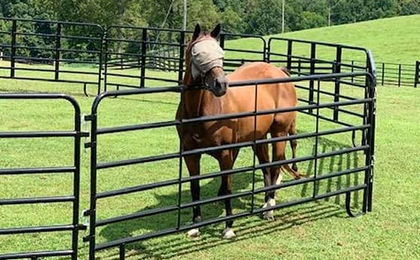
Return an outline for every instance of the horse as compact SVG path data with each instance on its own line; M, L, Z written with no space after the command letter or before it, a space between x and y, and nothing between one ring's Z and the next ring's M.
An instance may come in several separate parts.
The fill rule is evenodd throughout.
M196 24L192 39L187 46L185 56L185 74L182 82L185 87L184 98L180 103L176 113L176 119L189 119L205 116L255 111L255 86L229 88L229 82L236 81L282 78L290 76L285 69L278 68L268 63L256 62L243 65L227 77L224 72L223 67L224 52L217 41L221 31L220 23L210 33L202 30L201 25ZM184 151L208 147L215 147L223 145L266 139L269 132L273 138L296 134L296 112L270 114L257 116L256 128L254 132L255 116L191 124L186 124L177 128L181 144ZM293 107L297 105L297 95L293 83L272 84L260 85L257 90L257 111ZM301 178L295 163L291 167L287 165L262 169L264 177L264 186L271 186L282 180L281 169L287 171L296 179ZM239 152L238 148L214 151L207 153L217 160L221 171L232 169ZM190 175L195 176L200 175L200 163L201 155L196 154L183 157ZM232 194L232 175L223 175L218 197ZM269 163L268 143L255 146L255 152L260 164ZM273 161L285 160L285 141L273 143ZM193 202L200 200L200 189L199 180L192 180L189 185ZM230 239L235 237L232 220L228 220L222 234L223 238ZM265 203L263 207L275 206L275 190L265 193ZM193 223L198 223L202 220L200 206L194 206L193 211ZM230 199L224 199L226 216L232 216L232 210ZM199 229L192 229L186 234L192 238L200 235ZM297 140L292 140L291 145L293 158L296 158ZM264 212L264 218L273 218L273 210Z

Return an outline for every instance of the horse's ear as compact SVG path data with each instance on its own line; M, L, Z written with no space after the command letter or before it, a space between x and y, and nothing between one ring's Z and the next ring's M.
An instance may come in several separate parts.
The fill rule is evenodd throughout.
M197 23L194 30L192 41L195 41L199 36L201 32L201 28L199 24Z
M221 29L221 25L219 24L212 30L211 34L210 32L211 37L216 38L220 35Z

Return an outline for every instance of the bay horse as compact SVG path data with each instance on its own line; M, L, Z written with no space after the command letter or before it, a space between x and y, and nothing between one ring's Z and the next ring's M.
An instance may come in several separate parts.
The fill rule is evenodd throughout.
M220 23L209 33L203 31L198 23L194 31L193 36L186 49L185 58L186 71L182 82L186 88L184 95L184 101L179 104L176 116L177 119L187 119L213 115L226 114L254 111L255 107L255 86L228 88L229 81L252 80L289 77L287 71L263 62L256 62L244 65L235 70L232 74L226 77L223 68L224 53L217 41L221 28ZM257 116L256 131L254 131L254 116L249 117L197 123L193 125L189 124L177 128L182 145L184 151L207 147L215 147L223 145L263 139L270 133L273 138L296 134L296 112L272 114ZM290 83L283 83L279 84L268 84L259 86L257 92L257 111L293 107L297 105L297 96L294 85ZM273 185L281 181L280 168L288 172L296 179L299 179L301 175L297 172L297 167L294 163L293 166L286 165L263 169L265 186ZM208 154L217 160L221 171L232 169L239 152L239 148L214 151ZM184 158L190 176L196 176L200 174L201 154L188 156ZM232 175L223 175L221 184L218 194L220 196L232 194ZM285 141L273 143L273 161L285 160ZM255 152L260 163L261 164L270 162L267 144L256 146ZM191 193L193 202L200 200L200 189L199 180L193 180L190 184ZM223 237L229 239L236 236L232 228L233 221L229 220L226 224L226 229L221 233ZM275 205L275 191L265 193L265 207ZM197 223L202 220L200 206L194 206L193 211L193 222ZM225 208L227 216L233 215L230 200L225 198ZM193 229L188 232L188 236L192 237L199 236L199 229ZM295 158L297 143L295 139L291 143L293 159ZM273 218L273 210L265 212L264 217Z

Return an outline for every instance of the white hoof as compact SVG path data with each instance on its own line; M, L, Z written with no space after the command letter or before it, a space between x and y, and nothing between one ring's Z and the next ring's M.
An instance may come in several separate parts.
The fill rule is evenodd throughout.
M236 236L232 228L226 228L222 233L223 238L226 239L231 239L235 237Z
M269 210L271 211L267 211L263 213L263 218L267 220L274 220L274 214L273 210Z
M191 238L195 238L200 236L200 232L199 229L192 229L187 232L187 236Z
M267 211L263 212L263 218L269 220L274 220L274 211L272 210ZM267 203L264 204L263 208L272 207L270 206L275 206L276 204L276 203L275 199L269 199Z

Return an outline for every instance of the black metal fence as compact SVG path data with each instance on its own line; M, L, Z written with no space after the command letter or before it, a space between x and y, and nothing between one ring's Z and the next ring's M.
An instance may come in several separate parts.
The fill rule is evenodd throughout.
M91 122L91 141L88 145L91 149L91 206L86 215L90 217L90 234L85 240L90 242L90 259L95 259L96 252L112 248L119 248L119 259L125 259L126 248L132 243L148 239L260 213L270 210L301 204L346 193L346 206L348 213L352 216L350 205L351 192L363 191L363 200L362 213L372 210L373 164L375 116L375 88L373 76L366 72L347 73L323 74L280 79L252 81L248 82L233 82L230 87L250 86L263 89L264 84L292 82L299 84L299 88L313 94L315 98L311 102L303 100L300 106L280 109L260 111L250 111L238 114L227 114L168 121L155 121L147 123L112 127L99 127L98 122L101 118L101 113L97 111L104 100L118 96L149 95L160 93L170 93L180 96L181 101L186 90L182 87L151 88L106 92L96 98L92 107L92 113L88 118ZM177 152L105 162L98 160L99 145L97 141L100 136L129 133L146 130L172 127L211 121L249 117L288 112L295 111L314 117L314 132L254 141L183 151L181 146ZM155 162L163 162L176 159L181 166L183 157L228 149L233 149L293 140L305 140L314 138L314 153L306 156L263 164L257 164L254 159L248 166L204 174L197 176L183 177L182 166L178 168L177 178L127 187L116 190L98 191L97 186L100 171L113 169L117 172L122 168L142 164L146 165ZM257 170L267 167L278 166L291 163L300 163L310 161L313 168L313 174L303 179L285 182L278 185L258 188L253 184L252 189L227 195L189 202L181 202L182 185L189 183L193 180L205 180L229 174L234 175L246 172L255 176ZM133 213L109 218L96 218L101 212L95 204L99 201L154 190L170 186L178 187L177 204L163 207L150 208ZM172 227L136 236L122 238L100 244L96 243L98 228L125 223L136 219L173 212L170 223L176 223ZM230 199L242 199L251 196L251 206L233 215L208 219L192 224L182 220L181 215L182 211L193 207ZM284 190L290 187L297 187L310 184L313 190L306 196L281 203L273 207L263 208L254 204L254 197L267 191ZM319 175L317 160L358 152L364 155L364 164L349 167L341 171L334 171ZM354 144L345 148L329 152L321 151L318 138L332 136L345 133L351 134L357 131L363 136L361 144ZM323 193L316 189L322 181L328 181L339 176L351 176L363 173L363 181ZM341 100L327 101L329 97L337 95L334 89L329 92L331 81L341 82L343 88L354 88L364 93L359 98L340 95ZM347 113L347 117L337 121L329 111L335 110L343 114ZM367 86L351 83L350 78L363 79ZM333 122L329 127L321 126L323 122ZM357 108L358 113L343 109ZM303 86L306 81L309 86Z
M183 32L179 30L122 26L111 26L105 29L96 24L73 23L67 22L0 18L4 25L0 32L0 59L5 61L0 66L0 78L7 78L83 84L85 95L89 85L94 86L98 93L105 91L110 87L118 89L123 87L130 88L145 87L146 81L150 84L179 84L183 74L183 59L185 44L192 32ZM245 63L259 60L272 62L287 67L298 75L307 75L311 73L310 69L311 59L310 53L296 53L287 44L277 49L270 49L269 43L280 40L272 37L267 43L263 37L237 34L221 34L220 43L226 52L225 69L231 71ZM342 53L341 61L330 55L315 59L315 73L332 73L339 70L348 71L357 71L366 67L366 60L356 52L350 51ZM415 81L415 65L404 64L381 63L378 69L378 84L385 85L412 86ZM247 50L244 45L226 46L226 40L250 37L254 42ZM285 54L291 52L295 53L292 61L288 61L275 53L279 52ZM295 50L305 46L304 41L292 40ZM169 72L164 76L154 74L154 70ZM317 50L316 53L323 53L323 50ZM37 66L28 66L28 64L37 64ZM86 69L87 65L93 69ZM325 45L321 49L329 47Z
M416 68L416 64L409 64L387 63L377 63L378 68L377 75L378 84L390 86L394 85L399 87L403 86L412 87L417 87L416 82Z
M85 227L79 223L80 190L80 147L81 137L88 135L81 132L81 117L80 108L76 100L70 96L62 94L0 94L0 103L9 100L67 100L74 109L74 129L66 131L28 131L0 132L0 139L27 139L52 138L56 139L63 138L71 138L74 140L73 149L73 158L74 164L65 166L55 167L9 168L0 167L0 176L20 176L25 175L30 176L34 179L41 174L59 175L57 174L73 174L73 194L65 196L5 198L0 199L0 207L22 205L49 205L59 203L67 203L71 206L72 214L69 218L71 219L71 223L58 225L0 228L0 236L24 234L29 237L35 234L42 233L69 232L68 241L71 241L71 248L52 251L21 252L5 254L0 254L0 259L13 259L28 258L35 259L47 257L69 256L72 260L77 260L78 250L78 234L80 229L85 229ZM47 215L42 219L43 223L47 223L52 218ZM18 210L15 214L25 214ZM14 219L13 215L7 217ZM25 162L19 162L21 166ZM26 194L18 194L22 197ZM33 187L24 187L30 189ZM36 237L31 238L36 240Z
M100 49L96 52L85 52L93 57L91 65L101 72L97 79L98 93L111 87L129 89L118 91L106 91L96 97L91 112L85 119L91 122L90 141L85 147L91 149L90 174L90 207L84 214L89 220L89 235L83 239L89 243L89 259L94 260L98 252L110 248L119 248L119 259L125 259L127 245L138 241L260 213L269 210L281 208L345 194L347 213L352 216L350 198L357 191L363 191L362 213L371 211L372 204L375 134L375 78L376 70L371 53L365 49L342 45L278 38L265 39L258 36L250 36L254 44L248 48L225 40L239 35L221 34L220 43L226 51L225 67L228 72L246 62L265 61L287 67L294 77L288 78L247 82L231 82L230 87L248 86L262 89L265 84L293 82L299 91L299 106L295 107L264 111L249 111L238 114L226 114L178 120L160 120L156 118L151 122L108 127L99 125L104 114L98 109L109 97L124 96L141 96L162 93L175 96L175 100L182 100L187 89L179 85L184 73L184 56L185 43L191 32L150 28L122 27L110 27L106 31L96 32L104 37L70 36L83 42L94 42ZM210 121L259 116L294 111L312 119L309 130L296 135L280 137L186 151L179 147L179 151L115 160L112 150L107 152L112 160L103 162L98 154L102 149L98 140L104 136L170 128L176 133L174 127ZM288 141L297 139L311 143L313 147L313 152L297 158L261 164L255 163L255 153L250 165L223 171L218 171L192 177L184 177L182 163L185 156L227 149L232 149ZM69 171L74 173L74 196L66 197L66 201L73 202L73 225L58 228L72 231L72 249L58 252L18 253L11 255L0 255L0 259L68 255L76 260L78 231L83 227L78 220L80 163L80 138L87 135L80 131L80 109L73 99L67 96L28 94L24 98L65 98L72 102L75 109L75 130L67 132L0 133L0 137L71 137L75 138L74 167L29 169L29 173L47 172L56 173ZM108 170L120 171L124 167L162 163L175 159L179 164L174 167L177 172L175 178L143 184L135 183L117 190L98 190L98 181L102 176L98 172ZM129 196L159 189L165 187L176 187L176 204L142 210L132 213L111 217L103 217L97 202L125 195ZM229 195L213 197L191 202L181 200L182 186L194 180L204 180L231 174L235 175L246 172L252 176L252 188ZM109 240L103 243L98 240L98 229L133 220L171 212L172 226L133 236ZM181 213L194 207L228 199L241 199L251 197L250 206L231 216L210 218L191 225L181 217ZM255 180L256 171L265 167L278 166L296 162L308 164L309 173L305 178L267 187L257 187ZM61 56L67 51L74 53L74 48L60 48L63 36L71 34L64 29L64 23L42 21L41 24L48 24L56 30L48 36L55 35L51 57L45 57L45 62L55 62L52 81L62 81L65 71L61 66L63 62L69 62ZM11 22L12 30L0 32L11 37L10 44L3 44L4 58L15 61L2 69L9 69L5 78L24 79L35 78L17 75L17 61L30 60L30 56L17 56L18 36L18 24L27 22L26 20L6 19ZM284 191L291 187L310 187L311 191L275 206L262 209L254 201L261 193L274 190ZM340 169L332 167L325 172L320 171L322 160L354 153L362 159L364 165L352 164ZM346 135L349 143L331 151L320 149L321 138L334 138L339 135ZM355 177L355 181L334 189L330 186L325 192L319 190L321 184L344 176L348 178ZM55 227L0 230L0 234L56 231ZM163 67L174 72L166 75L153 76L153 69ZM24 173L21 170L0 170L0 175ZM22 95L4 94L0 98L22 98ZM365 61L359 64L345 61L350 57ZM171 49L176 58L161 54ZM37 197L16 202L39 201ZM11 200L0 200L0 206L5 205ZM145 87L152 84L161 85L153 88ZM40 202L55 202L51 198ZM86 26L71 23L67 26ZM28 46L23 45L22 50L29 50ZM163 88L161 84L173 84Z
M10 78L15 79L60 82L83 84L85 92L88 85L95 85L100 90L102 72L101 67L102 62L103 40L104 33L102 27L96 24L54 21L35 20L4 18L0 18L4 25L0 33L1 44L0 45L0 59L8 62L5 64L1 64L0 69L1 73L0 78ZM91 71L86 71L85 66L97 67L97 72ZM28 66L28 64L37 64L37 66Z

